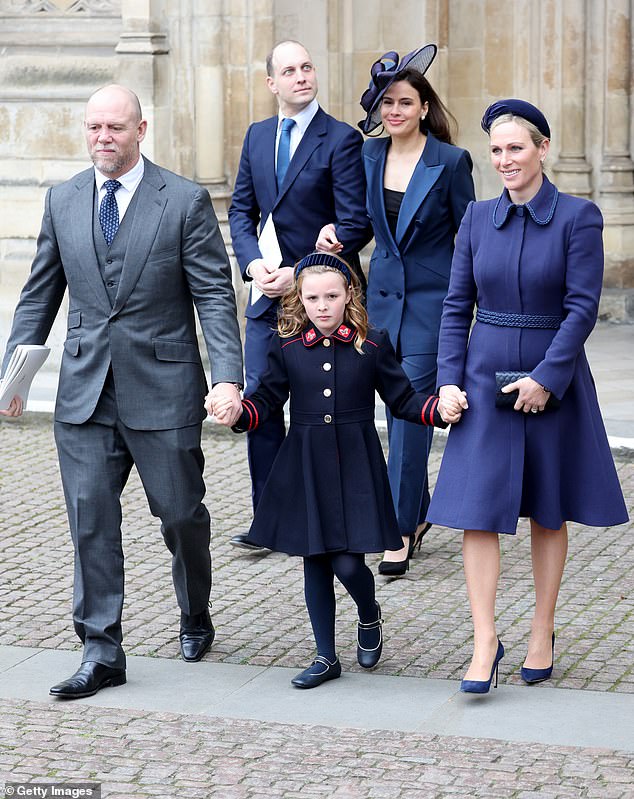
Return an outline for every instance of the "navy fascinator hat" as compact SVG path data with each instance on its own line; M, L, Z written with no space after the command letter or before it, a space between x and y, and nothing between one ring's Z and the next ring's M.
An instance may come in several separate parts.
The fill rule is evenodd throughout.
M481 126L484 131L488 133L494 120L503 115L508 114L520 117L532 123L540 132L544 136L549 139L551 138L551 132L547 121L544 115L537 107L526 101L512 98L495 102L488 107L484 113L481 122Z
M365 119L360 121L358 125L365 134L369 134L381 124L380 103L385 92L403 70L407 69L415 71L423 76L435 58L438 47L434 44L428 44L423 47L409 53L399 60L399 53L390 50L371 66L371 78L368 89L363 93L360 102L363 109L367 114Z

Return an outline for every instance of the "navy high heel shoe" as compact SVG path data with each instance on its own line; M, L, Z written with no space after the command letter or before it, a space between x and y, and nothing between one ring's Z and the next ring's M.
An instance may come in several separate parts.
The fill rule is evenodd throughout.
M549 667L542 669L533 669L522 666L521 669L521 679L527 684L535 684L546 680L550 678L552 674L554 662L555 633L553 631L552 638L552 659L551 664Z
M495 674L495 686L497 689L498 681L498 669L499 661L504 657L505 651L501 642L498 637L498 647L492 667L489 679L485 681L467 680L462 679L460 687L460 692L483 694L488 693Z

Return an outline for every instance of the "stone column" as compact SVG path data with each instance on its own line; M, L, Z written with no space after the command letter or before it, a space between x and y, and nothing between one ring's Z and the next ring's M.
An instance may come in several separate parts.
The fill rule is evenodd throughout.
M605 38L604 43L605 65L605 110L603 134L603 146L600 185L600 197L603 208L634 212L634 166L630 151L631 123L631 104L630 91L632 51L630 5L629 0L605 0Z
M586 106L586 25L585 0L562 0L560 9L562 17L560 108L560 121L558 134L560 141L559 157L553 168L556 183L562 191L589 198L592 193L590 179L591 167L586 158L585 110Z
M631 3L627 0L606 0L604 12L604 113L602 137L602 158L599 183L599 200L605 219L606 270L604 283L607 287L632 289L634 285L634 164L631 157L631 83L632 33Z

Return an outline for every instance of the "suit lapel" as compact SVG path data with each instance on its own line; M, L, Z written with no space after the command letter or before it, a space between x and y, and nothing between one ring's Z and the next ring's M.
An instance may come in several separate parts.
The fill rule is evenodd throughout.
M79 174L76 179L75 184L77 192L73 199L69 217L72 221L73 238L78 261L83 275L94 291L100 304L105 312L109 315L111 306L105 287L93 243L93 217L95 182L93 168Z
M167 201L167 196L161 191L165 185L159 171L153 163L145 159L144 175L137 189L138 197L123 263L119 287L112 310L112 315L119 312L132 292L146 263L150 251L156 237L157 232Z
M271 198L270 205L272 207L278 194L275 169L275 146L277 130L278 117L276 116L266 120L262 124L260 140L258 144L258 151L259 159L264 176L264 182ZM255 166L259 169L259 164Z
M327 132L327 119L325 113L320 107L305 132L290 162L283 184L279 188L275 204L276 207L305 165L316 148L320 146Z
M381 227L383 240L391 243L393 254L398 255L398 248L395 242L388 224L385 207L384 184L384 177L387 148L389 140L384 139L376 142L382 146L374 148L376 152L366 151L365 155L367 171L368 194L378 206L378 213L374 215L373 224Z
M439 163L438 141L429 133L425 147L406 190L400 210L398 220L396 232L396 240L399 246L416 213L437 181L444 170L445 165Z

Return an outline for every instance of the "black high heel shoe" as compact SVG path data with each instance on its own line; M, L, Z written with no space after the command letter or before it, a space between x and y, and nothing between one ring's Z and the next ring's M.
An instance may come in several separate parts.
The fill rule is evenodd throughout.
M378 569L379 574L387 576L401 576L405 575L409 568L410 555L408 554L404 561L386 561L384 560L380 562Z
M555 633L553 631L552 638L552 659L551 664L549 667L542 669L533 669L522 666L521 669L521 679L527 684L535 684L546 680L550 678L552 674L554 662Z
M431 522L426 522L424 527L417 533L414 533L410 538L408 553L408 558L412 558L416 549L421 550L422 542L424 537L432 526Z

